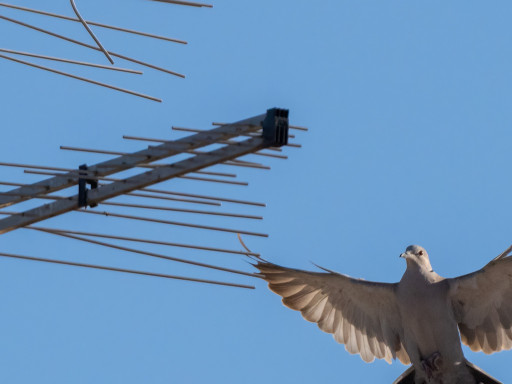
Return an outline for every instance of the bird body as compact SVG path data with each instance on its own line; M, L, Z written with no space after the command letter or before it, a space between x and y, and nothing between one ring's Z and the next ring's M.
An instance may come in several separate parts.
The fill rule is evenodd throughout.
M359 353L364 361L370 362L379 357L391 363L392 358L413 366L401 377L408 378L394 383L435 384L455 384L500 383L465 360L460 339L472 349L489 353L512 348L512 264L511 247L480 270L471 274L452 279L445 279L433 271L428 255L424 248L414 245L408 247L401 256L407 261L407 268L400 282L394 284L371 282L352 278L326 269L322 272L309 272L283 267L261 260L255 265L272 290L283 297L283 303L290 308L301 311L304 318L317 324L323 331L333 334L335 340L344 344L349 353Z
M438 382L459 383L475 383L464 363L465 360L461 346L458 328L449 298L449 285L446 280L433 271L411 262L408 267L397 287L396 295L401 318L411 320L406 322L402 322L404 345L413 366L423 368L416 371L415 383L423 383L429 379L429 373L423 362L431 356L440 355L437 372L431 372L430 382L435 383L438 377L443 378ZM417 303L422 303L421 307ZM430 308L426 312L425 308ZM452 378L447 381L447 377Z

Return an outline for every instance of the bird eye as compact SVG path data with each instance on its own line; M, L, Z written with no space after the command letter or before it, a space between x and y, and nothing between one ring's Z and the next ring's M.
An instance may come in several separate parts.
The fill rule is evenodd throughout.
M423 256L424 253L421 249L418 253L419 256Z

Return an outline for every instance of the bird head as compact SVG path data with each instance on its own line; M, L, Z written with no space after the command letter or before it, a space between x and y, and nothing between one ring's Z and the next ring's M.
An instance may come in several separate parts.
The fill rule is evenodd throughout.
M422 269L429 271L433 271L430 263L428 254L424 248L420 246L416 245L411 245L406 248L405 252L399 256L403 258L407 261L408 266L416 265Z

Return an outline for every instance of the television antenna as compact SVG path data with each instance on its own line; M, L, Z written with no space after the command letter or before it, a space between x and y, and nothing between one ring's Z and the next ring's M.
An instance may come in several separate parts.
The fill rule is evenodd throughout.
M267 165L243 159L245 155L254 155L269 159L287 159L281 148L300 148L299 144L288 141L296 136L289 134L289 129L307 130L303 127L289 125L288 110L271 108L266 113L232 123L213 123L215 128L204 130L179 127L172 127L177 131L195 133L176 140L124 136L124 139L158 143L136 152L126 152L66 146L61 146L61 150L67 150L114 155L111 159L90 166L82 165L74 169L69 168L2 162L0 166L23 168L25 173L49 176L37 182L28 184L0 181L0 185L16 187L0 193L0 235L17 230L30 230L128 252L245 276L256 276L253 273L161 254L108 242L107 240L144 244L155 244L172 247L187 248L203 251L260 256L254 252L209 246L171 242L159 239L132 238L120 235L42 226L38 223L73 211L83 214L181 227L189 229L267 238L265 233L236 228L134 215L124 211L134 209L149 211L182 212L197 217L214 216L234 219L261 220L259 215L220 211L215 209L225 203L237 206L265 207L265 203L242 200L226 197L155 188L156 184L179 178L186 178L200 182L244 186L249 184L235 180L236 174L217 171L214 167L270 169ZM173 275L43 258L0 252L0 256L5 257L138 274L244 288L255 288L251 285ZM177 208L153 204L155 200L170 200L180 204ZM142 203L130 203L116 198L137 197ZM209 209L184 208L190 204L209 206ZM123 212L102 210L116 208ZM40 200L51 201L41 205ZM32 204L29 208L23 208L27 203ZM17 207L22 207L15 211L10 210Z

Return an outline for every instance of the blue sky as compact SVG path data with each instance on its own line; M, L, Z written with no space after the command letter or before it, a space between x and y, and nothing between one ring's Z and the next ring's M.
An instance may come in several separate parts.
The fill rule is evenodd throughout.
M270 233L269 239L245 238L247 245L271 261L293 267L312 268L311 261L355 277L392 282L399 280L406 266L397 256L411 243L422 244L429 252L434 270L449 278L478 269L512 243L509 158L512 116L510 107L512 96L510 2L451 1L409 2L387 1L215 1L212 9L195 9L141 0L76 1L85 18L188 40L185 46L93 28L104 47L156 63L187 75L182 79L145 69L143 77L32 61L162 98L164 103L155 103L5 61L0 61L1 161L69 167L100 162L109 156L59 151L59 144L134 152L146 144L121 140L123 134L174 139L182 135L169 129L171 125L208 128L212 121L233 121L256 115L273 106L289 108L292 123L310 127L309 133L296 132L303 149L288 148L289 161L264 161L272 171L237 169L239 179L251 182L249 187L228 187L189 181L171 181L163 187L266 202L264 210L226 205L223 210L265 215L262 223L205 219L184 215L129 211L135 214L240 227ZM174 383L349 382L354 383L391 382L406 368L399 363L366 363L281 304L262 282L124 253L22 230L0 236L1 251L256 284L254 291L0 259L0 381L15 383ZM43 223L48 226L239 248L236 237L110 218L101 220L75 212ZM0 21L0 47L107 64L103 55ZM89 42L90 38L79 25L1 8L0 13ZM502 381L511 382L510 351L486 356L465 350L467 358ZM250 270L244 257L145 247L174 256ZM69 2L24 0L15 4L73 16ZM3 167L0 180L30 183L42 177ZM119 59L119 66L142 69Z

